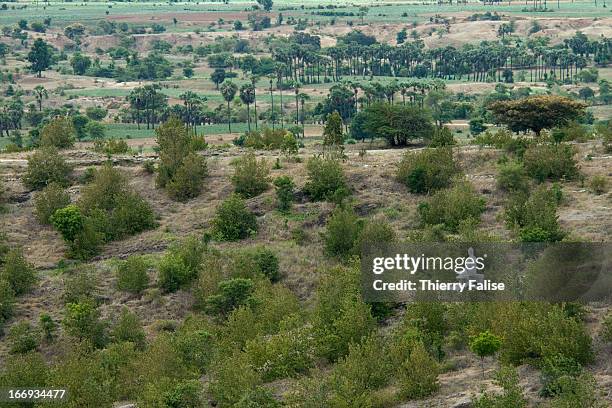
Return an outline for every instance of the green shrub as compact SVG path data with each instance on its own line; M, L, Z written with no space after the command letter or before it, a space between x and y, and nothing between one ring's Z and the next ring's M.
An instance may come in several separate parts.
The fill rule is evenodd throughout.
M37 349L39 345L39 334L31 325L28 321L21 321L10 328L8 336L8 343L10 348L10 352L14 354L24 354Z
M429 145L429 147L433 148L449 146L452 146L456 144L456 142L450 129L446 127L436 128L434 131L433 136Z
M63 280L64 286L63 301L66 303L79 303L79 302L91 300L95 302L98 295L97 290L99 280L93 268L86 266L79 266L81 267L76 267L65 273L65 276Z
M244 201L237 194L233 194L221 203L217 208L217 212L213 224L213 229L215 234L218 239L226 241L237 241L248 237L257 232L257 221L255 215L248 210Z
M36 272L32 264L27 261L24 256L21 248L13 248L3 257L4 264L0 270L0 280L4 280L8 282L15 295L21 295L29 292L37 280Z
M293 377L306 372L314 365L314 345L307 329L302 328L300 329L286 330L271 336L260 337L246 342L245 352L254 368L260 373L264 382L268 382L278 379L289 377Z
M70 197L61 185L53 183L45 187L40 193L36 194L34 201L35 210L35 214L38 220L43 224L51 224L50 218L58 209L66 207L70 204Z
M231 178L233 184L236 192L245 198L251 198L256 196L267 190L269 186L269 174L270 170L267 161L263 158L258 161L254 153L250 152L235 160L233 164L234 168L234 173Z
M54 147L60 149L68 148L73 146L75 141L76 133L72 120L68 117L55 117L52 121L45 125L41 131L40 145L44 147Z
M375 320L370 313L370 307L361 300L359 274L357 268L336 267L327 272L322 278L317 289L317 300L314 308L312 321L314 338L317 344L317 354L334 362L348 353L349 344L358 343L370 334L375 325Z
M361 403L367 401L368 407L377 402L372 392L389 384L395 373L395 367L389 356L387 346L381 337L369 336L360 343L350 344L348 354L335 365L329 379L331 391L331 400L341 402L341 406L362 406Z
M419 205L418 211L424 225L434 225L443 224L446 229L451 232L456 232L461 223L472 220L479 221L481 215L485 209L485 199L477 195L470 183L458 183L450 189L436 192L431 198Z
M103 136L94 141L94 151L100 153L108 155L119 154L126 154L130 152L129 146L125 140L121 139L108 139L102 140ZM90 122L91 125L97 122Z
M136 294L140 294L147 288L149 281L147 273L149 266L147 261L143 257L137 256L130 256L117 267L117 289Z
M85 221L80 209L75 205L69 205L60 209L59 209L52 215L50 219L53 225L61 234L65 241L69 242L73 242L79 234L83 231Z
M32 352L33 353L9 355L3 361L3 367L0 371L0 387L13 388L44 388L48 383L50 371L43 357L40 353ZM11 408L16 408L27 407L28 402L16 402L14 403L4 402L2 407Z
M255 388L261 381L260 377L253 368L245 354L238 352L226 358L219 358L213 365L209 387L210 395L219 408L231 408Z
M594 175L591 179L589 183L589 186L592 192L598 195L606 193L608 190L608 181L606 177L602 175Z
M498 149L506 149L513 139L512 134L513 133L506 129L501 129L495 132L488 130L484 131L484 133L479 133L472 143L481 146L489 146L494 147Z
M421 342L417 342L412 348L407 359L401 362L398 371L398 384L400 388L399 395L405 399L422 399L432 394L437 391L439 387L438 378L439 368L437 363L427 352L425 347Z
M556 394L547 407L554 408L580 408L603 407L602 402L598 395L598 386L597 382L590 373L586 372L577 377L567 376L560 377L557 382L558 386Z
M237 403L233 405L233 408L281 408L283 405L278 401L274 397L271 391L265 388L261 387L255 387L254 389L247 392Z
M541 183L547 179L558 180L563 178L568 179L572 179L578 176L578 171L577 164L574 158L574 150L571 145L563 144L550 145L546 144L532 145L524 152L523 159L527 174Z
M277 206L278 210L284 213L290 213L294 199L294 190L295 185L292 178L288 176L278 176L274 181L274 185L276 189Z
M303 190L315 201L325 200L337 202L348 195L349 191L342 168L339 161L333 159L318 157L313 157L308 160L306 164L306 168L308 175L308 180Z
M520 192L527 192L529 189L529 184L526 172L524 166L519 162L508 162L498 166L497 187L503 190L513 192L519 191Z
M103 347L106 343L106 323L100 319L100 312L92 300L84 300L78 303L69 303L66 305L65 316L62 322L67 333L78 338L80 340L85 340L90 342L92 346L99 348Z
M235 259L234 264L235 269L234 276L245 277L255 277L257 273L262 275L269 279L272 282L276 282L280 280L279 261L277 255L271 250L263 246L245 250L238 253Z
M118 198L116 205L108 216L105 227L107 233L106 240L114 240L139 233L156 227L155 215L151 206L147 201L137 194L133 193L126 193Z
M40 315L39 322L40 329L42 333L42 338L45 342L50 343L54 341L56 334L57 329L57 325L50 315L44 313Z
M416 152L407 152L403 157L398 166L397 177L398 181L408 187L409 191L422 194L431 192L449 186L451 182L451 178L458 173L458 168L453 158L453 153L451 148L445 147L446 148L427 149Z
M383 220L374 220L366 223L360 233L358 238L355 242L352 253L357 254L361 254L362 249L365 247L377 246L386 244L390 244L396 241L396 234L392 226L387 222Z
M138 349L144 349L146 339L146 335L139 318L126 307L125 306L122 310L118 320L115 324L110 333L113 342L129 342L134 343L134 346Z
M200 318L195 318L189 317L174 334L172 338L172 344L174 349L178 352L185 364L191 367L195 367L200 373L205 373L208 369L212 359L216 351L216 342L214 337L209 330L208 321Z
M495 376L495 382L497 386L501 387L503 391L501 395L497 395L486 393L480 396L474 403L474 408L489 408L493 407L506 408L523 408L527 407L527 400L523 397L521 388L519 384L519 378L515 368L507 366L504 366L498 370Z
M363 228L363 221L359 219L352 209L348 208L337 207L332 214L327 223L325 232L323 236L325 244L325 250L329 255L334 256L342 257L350 254L353 249L355 244L359 238L361 232Z
M67 186L69 183L69 178L72 168L58 152L53 148L44 148L36 151L28 158L28 164L26 172L23 177L23 184L30 189L41 189L52 183L56 183L62 186Z
M158 267L159 271L159 286L169 292L177 291L180 287L190 283L197 278L200 266L203 260L204 253L206 249L206 245L194 236L191 236L181 242L171 246L160 262Z
M237 307L246 304L250 297L253 291L253 283L250 279L238 278L218 282L218 293L210 296L206 300L206 309L209 314L216 315L225 315L227 314Z
M545 397L552 397L561 393L563 388L565 377L571 377L575 379L577 377L582 373L582 367L574 359L563 356L551 356L544 359L541 372L541 377L542 389L539 394Z
M557 212L557 199L551 191L542 186L532 192L528 197L523 194L518 194L513 197L510 197L505 206L505 217L507 225L511 228L515 228L518 232L519 238L524 242L553 242L560 241L565 235L558 222Z
M197 197L201 192L203 188L203 180L208 174L207 164L205 158L194 153L190 153L184 158L180 167L178 168L171 181L168 182L166 186L170 197L178 201L186 201L189 199Z

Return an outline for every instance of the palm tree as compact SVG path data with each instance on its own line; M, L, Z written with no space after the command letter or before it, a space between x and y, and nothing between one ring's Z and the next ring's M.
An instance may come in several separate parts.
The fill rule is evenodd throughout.
M227 103L228 125L229 133L232 134L231 127L231 114L230 103L234 98L238 90L237 85L230 80L225 80L220 88L220 92Z
M45 87L41 85L37 85L33 90L37 104L38 102L39 111L42 111L42 103L43 99L48 99L48 92Z
M251 132L250 121L250 104L255 101L255 88L252 84L248 83L243 85L240 89L240 97L241 101L247 105L247 117L248 131Z
M272 129L275 130L275 121L274 104L273 85L273 81L275 77L273 74L269 74L271 75L268 75L270 87L269 90L270 90L271 102L271 114L270 114L272 122Z
M253 97L254 109L255 121L255 125L256 131L258 128L257 106L256 104L256 84L259 79L259 75L251 75L250 78L251 83L253 87Z
M295 96L296 112L296 125L300 124L299 123L299 89L301 86L302 85L298 82L295 82L294 85Z
M298 97L300 101L302 114L301 118L302 130L302 138L305 138L305 126L304 122L305 116L305 111L304 107L305 103L306 100L310 99L310 96L304 93L300 93L299 92Z
M282 81L285 68L285 64L279 63L280 64L276 64L275 71L276 69L277 83L277 89L279 90L280 98L280 115L281 127L284 128L283 117L283 96L282 91L283 83Z

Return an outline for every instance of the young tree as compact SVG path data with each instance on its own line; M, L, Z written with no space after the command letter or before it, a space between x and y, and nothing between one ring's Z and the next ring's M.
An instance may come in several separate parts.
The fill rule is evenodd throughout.
M51 64L52 60L53 52L51 46L44 41L40 37L34 41L34 42L32 47L28 55L28 60L31 64L30 69L37 74L39 78L42 77L42 71L46 70Z
M340 114L335 110L327 119L323 134L324 138L324 146L342 146L344 142L344 138L342 120Z
M215 85L215 86L218 91L219 87L219 83L220 85L225 79L226 75L225 70L221 68L216 68L211 75L211 79Z
M271 10L273 6L273 0L257 0L257 3L261 5L264 9L264 10L268 12L271 11Z
M247 118L248 130L250 133L251 129L250 104L255 101L255 88L253 84L248 83L243 85L240 89L240 98L243 103L247 105Z
M227 103L228 127L230 134L231 132L231 109L230 104L234 98L238 90L238 88L236 84L229 80L225 80L219 89L224 99Z
M39 108L39 111L42 111L42 103L43 99L48 99L48 92L45 87L41 85L37 85L33 90L33 92Z

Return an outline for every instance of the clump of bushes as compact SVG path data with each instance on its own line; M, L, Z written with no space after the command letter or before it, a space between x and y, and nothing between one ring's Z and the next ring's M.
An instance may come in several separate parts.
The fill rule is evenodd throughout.
M526 171L522 163L515 161L508 161L508 162L501 164L498 169L497 184L498 188L510 192L527 192L529 189L529 183Z
M37 330L27 321L21 321L10 328L8 336L8 343L10 348L10 352L14 354L24 354L37 349L40 342L40 336Z
M206 299L206 304L205 308L207 312L213 315L226 315L236 308L247 303L250 298L253 291L253 284L252 280L243 278L235 278L219 282L217 293L210 296Z
M201 193L203 179L208 175L206 160L194 152L193 137L185 125L178 118L171 118L156 129L156 140L159 147L159 163L157 171L157 185L166 189L172 198L178 201L185 201L195 197Z
M458 173L458 167L453 158L453 153L451 148L446 147L444 148L427 149L417 152L407 152L404 156L399 164L397 172L397 180L408 187L411 192L422 194L431 192L449 186L454 175Z
M129 146L125 140L121 139L98 139L94 141L94 151L100 153L109 155L118 154L127 154L130 150Z
M171 246L158 265L159 275L158 279L160 287L168 292L172 292L177 290L183 286L190 283L197 278L200 266L203 260L206 244L192 236L179 243L175 244Z
M325 246L325 251L332 256L344 256L348 254L353 250L355 243L359 237L363 227L363 220L359 219L352 209L349 208L337 207L332 214L327 223L326 230L323 235Z
M474 403L474 408L505 407L510 407L523 408L527 407L527 402L523 395L519 382L519 378L515 368L510 366L504 366L495 373L495 383L504 391L499 395L485 393L478 398Z
M44 147L53 147L59 149L69 148L73 146L76 136L76 131L71 118L67 117L56 117L42 128L40 135L40 145Z
M53 183L47 186L39 193L35 197L34 201L35 211L34 211L37 218L42 224L50 224L51 222L50 218L58 209L63 208L70 204L70 197L61 185Z
M429 147L434 148L452 146L456 144L456 142L450 129L446 127L438 128L434 130L432 138L430 142Z
M24 256L21 248L13 248L6 253L3 258L3 264L0 270L0 281L4 281L7 282L12 291L13 294L18 296L29 292L32 287L37 280L36 273L32 264L29 263Z
M255 215L247 208L244 200L234 193L218 206L216 215L213 221L213 230L214 234L219 240L230 241L235 241L246 238L252 234L257 233L257 223Z
M37 150L28 159L28 164L26 172L23 177L23 184L30 189L41 189L53 182L65 187L69 184L69 177L73 169L58 152L54 147L48 147Z
M558 222L557 209L558 201L553 191L541 186L530 194L520 193L509 198L505 206L505 215L506 223L509 228L515 229L518 235L523 242L553 242L560 241L565 235Z
M485 200L477 194L471 184L465 182L461 182L454 185L451 189L438 191L430 198L419 205L418 212L424 225L435 225L442 224L446 230L457 233L459 226L462 222L479 221L481 215L485 209Z
M336 202L340 201L345 197L350 194L345 178L345 176L339 161L331 158L313 157L307 161L306 166L308 174L308 180L303 190L315 201L326 200Z
M245 198L251 198L256 196L267 190L269 186L269 176L270 170L267 162L263 157L259 162L253 152L249 152L234 162L234 173L231 178L236 193Z
M557 144L553 145L547 144L539 144L528 147L523 156L523 161L528 175L541 183L547 179L558 180L563 178L568 179L572 179L579 175L576 161L574 158L574 151L572 146L565 144Z
M117 289L136 294L142 293L148 287L149 279L147 273L149 265L143 257L137 256L130 256L117 267Z
M233 141L235 145L258 149L274 150L283 148L287 142L286 136L290 133L283 129L277 129L273 130L269 128L265 128L261 131L253 130L242 135Z
M608 190L608 181L606 177L602 175L594 175L590 180L589 185L592 192L598 195L605 194Z

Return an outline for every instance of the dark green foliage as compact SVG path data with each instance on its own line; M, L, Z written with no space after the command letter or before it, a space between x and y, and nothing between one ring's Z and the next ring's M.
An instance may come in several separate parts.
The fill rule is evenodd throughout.
M396 241L396 233L390 224L383 220L373 220L369 222L366 222L364 227L361 231L358 238L355 242L352 253L357 254L361 254L363 248L367 247L384 245L386 244L390 244Z
M50 371L42 355L35 352L11 355L3 360L3 367L0 371L0 387L24 389L25 388L44 388L48 383ZM11 403L7 402L3 402L3 407L10 408L17 408L30 407L29 403L19 402Z
M147 273L149 266L148 262L146 262L144 258L137 256L130 256L117 267L117 285L118 289L136 294L140 294L147 288L149 281Z
M349 190L345 180L345 176L339 161L333 159L318 157L313 157L306 162L306 167L308 174L308 180L303 190L315 201L325 200L337 202L349 194Z
M213 221L213 229L215 234L218 239L226 241L237 241L248 237L257 232L257 221L255 216L246 206L245 202L237 194L233 194L221 203L217 208L216 218Z
M56 117L42 128L40 143L42 147L50 147L60 149L64 149L72 147L74 144L76 133L72 120L68 117Z
M295 186L292 178L288 176L278 176L274 181L274 185L276 189L277 207L280 211L286 213L290 212L294 199L294 194L293 190Z
M26 172L23 177L23 182L25 186L31 189L41 189L52 183L56 183L62 186L67 186L69 183L69 178L72 168L58 152L55 148L49 147L40 149L33 153L28 159L28 166Z
M15 300L14 293L12 289L10 284L4 279L0 279L0 333L1 333L5 322L13 315L14 306Z
M204 256L206 245L194 236L192 236L179 243L171 246L158 265L159 275L158 279L160 287L169 292L176 291L181 287L190 283L197 278L198 272Z
M444 228L451 232L456 232L462 222L478 222L485 209L485 200L476 193L471 185L467 183L459 183L450 189L438 191L429 199L419 205L418 211L423 223L427 225L434 225L443 224Z
M57 323L53 320L51 316L45 313L40 315L39 322L39 326L42 333L42 338L46 343L50 343L54 341L56 335L57 327Z
M434 148L441 147L452 146L456 144L452 131L448 127L435 128L429 147Z
M497 178L497 184L500 189L512 192L527 192L529 189L529 183L526 171L522 163L518 162L510 161L499 166L499 172Z
M113 342L129 342L134 343L134 346L138 349L143 349L145 345L146 335L139 318L134 313L130 312L128 308L124 307L122 310L118 320L111 330L110 335Z
M558 222L557 209L557 199L551 190L547 190L543 185L527 196L523 192L509 198L505 206L505 217L507 225L511 228L516 229L520 238L524 242L553 242L560 241L565 235Z
M612 313L610 313L604 319L603 318L601 335L605 342L612 342Z
M207 166L205 158L192 152L187 155L183 160L182 165L178 168L171 181L166 185L169 195L174 199L178 201L185 201L191 198L197 197L203 189L203 185L202 181L208 174Z
M364 138L384 137L391 146L406 146L410 140L431 140L434 133L434 126L431 116L425 111L416 107L407 105L382 103L375 103L366 108L355 116L354 122L358 123L360 129L357 133Z
M245 198L251 198L257 196L267 190L269 186L269 176L270 170L267 161L263 158L258 161L254 153L250 152L235 160L233 164L234 168L234 173L231 178L236 193Z
M358 268L336 267L327 272L322 278L317 291L317 300L313 313L313 332L317 346L317 354L331 361L335 361L347 354L351 343L358 343L364 338L368 336L375 325L375 321L370 312L370 307L361 300Z
M24 256L21 248L15 248L10 250L3 258L3 265L0 270L0 279L8 282L14 294L19 296L29 292L37 280L36 272L32 264L29 263Z
M332 214L327 223L325 232L323 236L325 243L325 251L332 256L342 257L350 254L353 249L355 244L358 240L363 227L363 221L359 219L352 209L349 208L337 207Z
M172 388L163 394L163 407L175 407L179 408L196 407L202 406L204 399L202 393L202 387L200 381L196 380L185 380L178 383Z
M523 158L527 174L541 183L547 179L558 180L563 178L568 179L573 179L579 175L576 161L574 158L574 149L571 145L565 144L557 144L553 145L545 144L540 144L529 147L524 153Z
M31 325L28 321L21 321L10 328L8 335L8 343L10 348L10 352L14 354L24 354L37 349L39 345L39 335L35 329Z
M80 267L76 267L66 272L66 276L64 278L64 288L63 301L66 303L76 303L89 300L97 303L97 293L98 279L93 268L85 266Z
M540 392L541 395L547 397L553 397L563 392L564 384L567 378L575 379L582 373L582 369L581 365L571 358L560 355L556 356L551 356L544 359L541 374L542 389Z
M250 279L237 278L219 282L218 293L209 297L206 300L206 308L207 312L213 315L225 315L227 314L237 307L246 303L249 299L253 291L253 283Z
M185 201L196 196L201 192L203 179L207 176L206 162L204 158L195 154L192 150L194 146L188 128L177 118L173 117L156 129L156 140L159 147L160 160L157 173L157 186L168 188L172 198L181 201Z
M57 210L65 207L70 204L70 197L61 185L53 183L45 187L40 193L36 194L34 201L35 209L35 214L38 220L43 224L50 224L51 222L50 218Z
M458 169L453 157L453 151L449 148L437 148L435 149L427 149L417 152L407 152L404 156L399 164L397 174L397 178L399 182L407 186L410 192L424 194L449 186L451 182L451 178L458 173Z
M417 342L410 351L407 359L400 364L398 378L400 389L399 393L402 398L409 399L422 399L434 393L439 387L438 378L439 368L437 362L428 354L424 346L421 342Z
M344 136L342 119L340 115L336 110L327 116L326 122L323 133L323 144L326 146L338 146L342 147L344 143Z
M243 257L247 258L247 262L243 267L248 267L253 272L260 273L266 277L272 282L276 282L280 280L279 261L275 253L271 250L265 247L261 246L243 252Z

